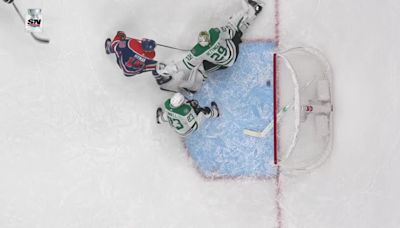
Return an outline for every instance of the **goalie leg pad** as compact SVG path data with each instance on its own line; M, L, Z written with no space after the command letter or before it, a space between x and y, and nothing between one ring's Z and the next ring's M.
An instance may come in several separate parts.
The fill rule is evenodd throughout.
M242 10L230 17L228 21L228 25L233 29L237 31L242 31L243 33L247 30L251 23L255 20L256 16L257 13L255 8L251 6L246 0L242 1Z
M179 87L182 88L192 91L197 91L202 87L203 83L203 82L207 77L207 75L204 69L203 64L202 64L192 69L192 71L185 75L184 76L180 82Z

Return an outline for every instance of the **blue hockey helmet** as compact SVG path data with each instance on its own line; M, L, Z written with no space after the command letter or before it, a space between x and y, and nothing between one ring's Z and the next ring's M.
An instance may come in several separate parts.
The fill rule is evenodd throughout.
M147 52L153 51L155 49L156 45L155 41L153 40L147 39L143 39L141 43L142 47L143 50Z

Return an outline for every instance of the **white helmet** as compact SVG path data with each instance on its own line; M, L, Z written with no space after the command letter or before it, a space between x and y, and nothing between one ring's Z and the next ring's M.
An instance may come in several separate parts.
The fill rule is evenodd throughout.
M206 46L210 43L210 34L206 31L201 31L199 34L198 38L198 42L201 46L205 47Z
M170 100L170 103L173 108L177 108L181 106L184 102L185 101L185 97L180 93L175 93Z

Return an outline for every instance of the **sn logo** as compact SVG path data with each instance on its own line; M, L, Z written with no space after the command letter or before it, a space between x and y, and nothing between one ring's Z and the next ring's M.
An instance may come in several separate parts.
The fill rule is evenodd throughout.
M29 26L36 27L40 27L41 23L41 19L29 19L27 23Z
M40 9L28 9L27 13L28 13L25 18L25 27L26 31L31 32L41 32L42 26L42 10Z

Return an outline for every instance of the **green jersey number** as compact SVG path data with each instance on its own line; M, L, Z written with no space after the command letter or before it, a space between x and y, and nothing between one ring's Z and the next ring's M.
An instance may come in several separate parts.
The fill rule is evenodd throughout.
M218 61L224 60L223 59L226 55L227 54L227 50L222 46L220 46L217 50L217 52L212 54L210 57L215 60Z
M169 123L170 125L178 130L183 129L181 128L185 128L184 127L181 122L180 120L171 118L172 117L168 117Z
M190 123L193 119L194 121L194 117L191 113L187 118L187 119Z

